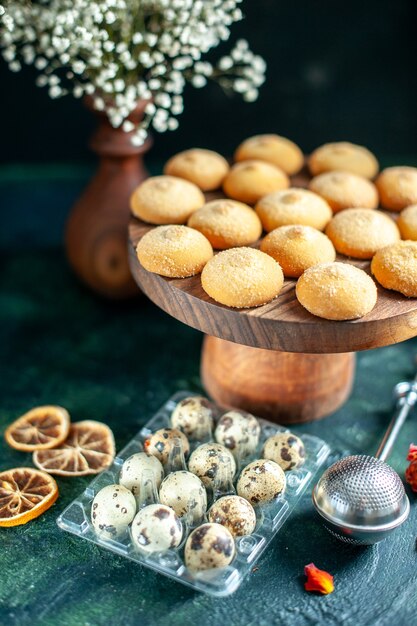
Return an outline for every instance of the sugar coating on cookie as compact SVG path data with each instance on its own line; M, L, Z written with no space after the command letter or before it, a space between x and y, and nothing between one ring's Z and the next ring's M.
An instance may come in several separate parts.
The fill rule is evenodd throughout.
M137 217L149 223L158 225L167 224L184 224L191 214L205 203L205 198L201 190L191 182L172 176L157 176L149 178L136 188L132 194L130 202L132 213Z
M137 256L142 266L148 271L172 278L183 278L200 273L207 262L214 254L210 243L200 232L182 225L168 225L156 227L144 235L137 245Z
M237 308L248 308L262 305L272 300L277 296L283 285L283 272L278 263L268 255L256 249L245 247L241 247L222 251L212 258L204 268L201 277L202 287L210 297L224 305Z
M402 210L399 216L397 221L397 225L400 231L401 235L403 239L413 240L417 240L417 203Z
M164 168L164 174L173 176L185 179L197 185L201 190L206 191L214 190L220 188L224 178L229 170L229 166L225 158L216 152L206 149L194 148L178 153L169 159Z
M397 167L391 167L387 168L381 172L376 181L376 185L380 196L382 207L395 211L399 211L408 206L417 203L417 167L399 166Z
M274 165L260 160L247 160L233 165L223 182L223 189L226 195L231 198L249 204L254 204L262 197L274 191L287 188L289 187L289 180L286 174L280 169Z
M349 172L341 171L334 171L321 174L312 179L309 184L309 189L318 194L327 201L334 213L335 212L348 208L362 207L360 208L375 209L378 205L378 193L374 184L365 178Z
M309 158L308 163L311 174L314 176L328 171L341 170L362 176L369 179L374 178L377 174L379 169L379 165L377 160L373 153L363 146L358 145L347 142L334 142L325 144L313 151Z
M413 241L401 241L381 249L374 256L371 263L371 271L379 283L387 289L398 291L408 297L417 297L417 242Z
M337 262L321 264L310 268L304 272L297 282L296 289L296 295L301 305L314 315L331 320L349 320L362 317L373 309L377 300L377 288L371 277L362 270L350 264Z
M378 249L400 240L400 232L394 220L382 212L359 208L352 208L337 213L326 227L326 235L330 238L338 252L347 256L362 259L370 259Z
M246 246L257 241L261 235L262 231L262 225L258 216L251 207L240 202L228 199L219 199L208 203L193 213L188 222L188 226L196 229L206 236L214 248L219 249L224 249L241 246Z
M274 258L280 265L285 276L290 277L298 277L308 268L321 263L332 262L336 259L336 251L330 239L320 231L309 226L299 225L292 225L279 227L268 234L263 240L261 244L261 250Z
M319 230L323 230L332 216L332 211L326 201L318 195L310 191L296 187L274 192L260 199L255 208L256 212L260 218L264 229L268 232L281 226L288 225L303 225L310 226Z
M283 170L286 174L291 175L296 174L302 168L304 161L304 156L300 148L292 141L284 137L274 134L263 134L248 138L239 145L235 152L234 159L238 162L253 159L269 162Z

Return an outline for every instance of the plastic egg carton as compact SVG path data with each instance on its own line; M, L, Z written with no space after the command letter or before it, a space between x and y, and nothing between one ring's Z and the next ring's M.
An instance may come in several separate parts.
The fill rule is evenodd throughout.
M308 435L300 435L305 447L306 459L302 467L286 472L286 490L275 501L256 507L257 522L255 530L251 535L235 538L236 556L228 567L197 572L189 571L183 561L184 546L187 538L192 529L183 517L184 535L180 546L162 553L144 554L135 547L130 536L130 529L123 535L115 539L102 538L96 533L91 523L91 508L94 497L106 485L118 482L120 471L124 461L133 454L143 450L143 442L152 433L161 428L170 427L170 416L177 403L186 397L199 394L183 391L172 396L125 447L118 453L109 469L94 478L84 491L63 512L57 520L58 526L62 529L163 574L194 589L218 597L226 596L234 592L253 568L261 556L293 511L301 497L311 485L313 477L329 455L330 449L322 439ZM274 423L258 418L261 428L261 435L257 453L246 458L238 470L256 458L260 458L261 449L266 439L277 432L286 432L288 429ZM192 451L202 442L190 442ZM218 407L219 416L227 410Z

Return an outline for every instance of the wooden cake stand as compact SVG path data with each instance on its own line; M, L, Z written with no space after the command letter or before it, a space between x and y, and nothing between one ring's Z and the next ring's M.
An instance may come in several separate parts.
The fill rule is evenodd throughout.
M295 280L286 280L283 289L275 300L263 306L250 309L233 309L215 302L204 292L199 275L184 279L169 279L146 271L139 263L135 250L140 238L153 227L132 217L129 228L129 255L132 274L142 290L155 304L180 321L206 334L202 351L201 368L202 381L209 395L220 404L239 407L255 414L286 423L292 423L318 419L336 410L348 398L352 385L355 365L354 352L393 344L417 335L417 299L408 299L400 294L378 286L378 301L372 312L358 320L341 322L324 320L309 313L298 303L295 294ZM369 261L356 261L355 265L369 272Z

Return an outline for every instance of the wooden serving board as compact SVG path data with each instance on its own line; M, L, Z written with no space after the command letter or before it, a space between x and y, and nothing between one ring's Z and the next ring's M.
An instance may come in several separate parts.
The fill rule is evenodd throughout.
M129 246L130 266L134 277L143 291L155 304L180 321L209 335L248 346L288 352L317 353L334 353L358 351L393 344L417 335L417 299L409 299L396 292L387 290L378 285L378 301L373 311L358 320L341 322L324 320L309 313L300 305L295 295L295 279L287 279L281 292L275 300L263 306L249 309L234 309L217 303L206 294L201 285L200 275L183 279L169 279L146 271L139 263L135 250L140 238L153 227L132 217L129 227ZM340 256L339 261L352 263L369 273L370 261L355 261Z

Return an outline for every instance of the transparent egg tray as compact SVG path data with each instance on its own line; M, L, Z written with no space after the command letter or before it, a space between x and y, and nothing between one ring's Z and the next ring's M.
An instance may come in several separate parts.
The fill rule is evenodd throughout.
M177 403L187 397L198 395L191 392L182 391L171 397L128 444L117 454L112 465L105 471L96 477L87 487L63 512L57 520L58 526L62 529L163 574L196 590L218 597L226 596L234 592L253 568L272 540L288 518L307 489L311 489L312 480L317 471L324 463L330 452L328 445L321 439L308 435L298 434L304 443L306 455L304 466L286 472L286 491L272 502L255 507L257 522L254 532L250 535L235 538L236 553L234 559L227 567L196 572L188 570L183 560L184 546L187 538L193 528L186 518L182 518L184 532L181 544L176 548L160 553L146 554L136 548L130 536L130 529L116 539L105 538L96 533L91 523L91 509L94 496L106 485L117 483L123 463L129 456L143 450L143 442L155 431L162 428L170 427L170 416ZM238 470L234 482L236 484L239 471L247 464L260 456L263 445L266 439L275 433L288 431L288 429L268 421L258 418L261 428L261 434L257 452L238 463ZM190 442L192 452L202 442ZM225 494L216 492L209 503ZM218 416L227 411L218 406Z

